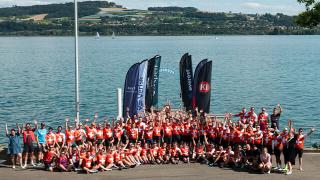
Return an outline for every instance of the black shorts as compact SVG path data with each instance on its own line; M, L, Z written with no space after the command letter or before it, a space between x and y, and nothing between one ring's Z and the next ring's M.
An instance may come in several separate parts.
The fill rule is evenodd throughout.
M43 152L43 147L46 145L42 143L39 143L38 148L37 146L37 150L38 154L39 152Z
M153 139L146 139L146 143L150 145L153 144L154 140L153 142Z
M183 135L182 138L183 136L183 141L187 143L190 143L192 140L190 135Z
M216 142L216 138L210 138L208 139L210 144L215 144Z
M134 143L134 145L137 141L137 139L134 139L130 138L129 141L130 143Z
M161 136L154 136L153 138L154 142L161 143Z
M30 153L34 152L34 148L33 143L25 143L23 148L23 152L26 153Z
M165 136L164 138L164 142L167 144L171 144L172 142L172 136Z
M79 140L75 141L76 145L79 146L83 144L82 140Z
M114 140L113 144L116 146L118 145L119 139L116 137ZM120 140L121 142L121 139Z
M121 142L124 144L126 144L127 138L127 136L123 134L121 137Z
M102 143L103 139L97 139L96 141L97 145L103 144Z
M277 148L274 148L274 152L273 150L275 156L278 157L282 156L281 155L281 151Z
M299 158L302 158L303 154L303 149L297 149L297 147L295 151L296 153L296 157L298 155Z
M180 143L181 139L180 135L173 135L172 137L172 141L178 143Z
M199 141L200 139L200 143L203 144L204 144L205 139L203 134L202 136L201 134Z
M111 146L111 138L109 139L105 139L104 144L106 147L107 147Z

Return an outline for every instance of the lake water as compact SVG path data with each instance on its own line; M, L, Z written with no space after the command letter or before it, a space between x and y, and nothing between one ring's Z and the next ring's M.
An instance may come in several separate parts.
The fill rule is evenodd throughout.
M160 74L159 94L160 104L165 103L169 98L174 106L180 107L179 92L179 62L182 55L187 52L193 55L194 69L198 62L204 58L208 58L213 61L212 82L212 94L211 109L212 113L239 112L243 106L247 107L254 106L258 112L262 106L267 107L269 114L276 103L282 103L284 111L281 120L282 127L290 117L294 121L296 126L308 128L312 126L320 128L319 118L320 114L320 36L219 36L218 40L214 36L162 37L118 37L114 39L107 37L101 37L98 41L92 37L81 37L79 42L80 48L80 85L81 117L92 117L95 112L99 112L99 117L108 116L116 116L117 110L116 88L123 88L125 75L129 67L134 63L158 54L162 56L162 68L169 68L175 71L175 75L164 72ZM35 118L55 127L63 123L66 116L74 116L74 39L70 37L0 37L0 128L4 129L4 123L8 122L11 128L16 122L26 122L31 121ZM315 132L311 141L316 142L320 139L319 132ZM5 142L4 131L1 130L0 142Z

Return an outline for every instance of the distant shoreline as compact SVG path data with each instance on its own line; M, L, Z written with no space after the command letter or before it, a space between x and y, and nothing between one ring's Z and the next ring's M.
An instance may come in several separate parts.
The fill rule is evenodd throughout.
M320 36L320 34L279 34L275 35L265 34L215 34L217 35L213 34L199 35L198 34L192 35L188 35L179 34L175 35L119 35L115 37L137 37L141 36L148 37L215 37L234 36ZM75 37L72 35L0 35L0 37ZM93 35L80 35L80 37L96 37ZM112 38L111 37L110 35L100 35L100 39L102 36L103 38L108 37Z

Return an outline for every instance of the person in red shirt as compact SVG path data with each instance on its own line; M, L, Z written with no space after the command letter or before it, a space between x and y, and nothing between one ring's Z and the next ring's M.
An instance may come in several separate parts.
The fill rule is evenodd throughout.
M96 129L96 147L100 145L100 144L104 144L104 135L103 128L101 123L99 123Z
M246 118L248 115L247 111L245 107L243 107L241 112L240 112L237 114L232 115L232 116L239 117L239 121L242 123L246 124L247 122Z
M86 137L86 133L83 128L82 130L82 126L83 127L82 123L78 123L76 127L77 127L74 133L75 141L78 146L82 145L83 143L83 138Z
M156 159L158 154L158 151L159 147L158 147L156 142L153 143L155 144L151 145L153 146L149 148L149 151L148 158L151 164L155 164L156 163Z
M214 158L216 157L214 157L215 151L215 145L213 144L206 143L205 148L205 157L209 164L212 164L214 162Z
M164 122L163 129L163 133L164 131L163 136L164 141L170 148L172 141L172 133L173 129L171 124L170 122L166 122L165 124Z
M188 146L187 146L185 142L183 144L182 143L180 148L181 152L181 158L184 163L189 163L190 161L190 150Z
M131 143L136 144L138 139L138 134L139 136L138 132L139 134L138 127L137 129L135 123L132 123L130 128L127 128L127 130L130 144Z
M66 138L65 134L63 133L62 132L62 126L58 126L57 131L55 134L56 137L55 137L57 145L60 147L64 147L65 146Z
M173 143L177 143L180 144L181 139L180 134L181 136L181 127L179 122L175 119L173 120L172 129L172 141Z
M218 149L215 154L216 159L215 160L212 164L213 166L217 164L219 167L223 167L224 165L224 159L226 151L222 148L224 147L220 145L218 148Z
M205 153L204 146L202 144L198 144L195 149L193 153L193 155L192 160L193 158L196 162L203 163L205 159Z
M260 130L260 126L257 126L255 131L253 133L254 140L253 143L260 149L262 148L263 136L263 131Z
M44 168L45 170L53 172L54 164L53 166L54 159L58 157L58 153L57 155L56 150L53 145L49 147L47 144L43 149L44 153L43 161L44 163Z
M255 126L253 127L256 127L258 121L258 117L256 113L255 114L255 110L254 107L251 107L249 112L248 112L246 117L249 121L251 123Z
M199 132L198 127L196 123L194 123L190 129L191 138L192 140L192 144L194 147L198 144L199 136Z
M89 173L94 173L98 172L97 168L98 170L99 166L94 166L93 161L94 161L94 157L92 156L91 152L88 151L88 153L87 151L85 157L80 158L82 159L81 162L82 162L81 166L84 172Z
M304 143L305 139L306 138L312 134L315 130L314 128L311 129L309 133L305 134L303 134L303 129L301 128L299 128L298 132L299 133L295 135L296 140L295 145L296 157L298 154L299 160L299 170L303 171L302 166L302 159L304 147Z
M209 128L207 129L208 143L209 143L211 144L216 143L217 136L216 129L211 122L210 124L209 122Z
M122 127L118 121L114 127L113 125L113 129L114 133L113 131L114 136L114 140L113 143L115 146L119 146L121 142L122 134L123 136L123 131Z
M187 143L188 146L190 146L191 142L192 144L191 131L191 127L190 120L187 118L185 122L183 124L184 133L183 134L183 141Z
M199 131L199 141L201 144L205 144L205 141L207 141L207 131L208 127L206 123L207 122L202 122L204 123L200 124Z
M151 122L152 121L149 121L147 126L144 130L144 142L150 145L154 144L153 143L153 126Z
M164 161L164 157L166 156L166 148L160 146L158 149L156 159L157 164L161 164L164 163L165 159Z
M104 144L104 145L106 149L110 147L112 145L113 141L113 131L110 126L110 123L108 122L104 123L106 124L104 128L103 128Z
M71 127L73 126L68 125L69 119L70 118L66 118L65 123L65 137L67 146L69 149L74 142L75 142L75 138L74 134L75 130Z
M179 162L179 156L181 155L181 151L179 147L178 147L176 143L175 142L171 148L170 147L170 152L169 152L171 156L170 159L172 164L178 164Z
M145 164L149 164L148 156L147 155L149 150L148 146L149 148L149 144L147 143L145 143L141 150L140 155L140 156L145 163Z
M158 122L156 122L154 127L153 130L153 138L154 142L158 143L159 147L161 142L162 137L161 139L161 133L162 129Z
M267 126L267 125L269 122L269 116L267 112L266 113L266 108L261 108L261 111L258 116L258 124L263 132L266 128Z
M265 132L263 134L263 146L267 148L268 150L268 152L271 156L272 152L272 144L273 134L268 127Z
M47 132L45 139L46 137L46 142L48 146L57 146L59 147L59 145L58 145L56 140L56 136L53 132L53 128L51 127L48 128L48 134Z
M26 123L24 128L22 128L23 142L23 151L24 163L23 168L25 168L27 167L27 163L28 157L30 158L32 166L36 166L33 161L34 153L34 148L33 143L36 142L35 134L33 133L37 130L38 124L36 120L34 122L34 128L31 128L31 127L30 123Z
M104 149L99 149L99 153L97 155L97 166L98 166L100 170L108 171L113 170L105 166L107 165L106 162L107 156L104 151Z
M86 136L87 141L89 141L94 144L95 140L96 133L97 133L96 129L96 125L94 121L93 123L92 121L91 126L89 126L85 124ZM88 120L87 118L85 122L89 122L89 118Z

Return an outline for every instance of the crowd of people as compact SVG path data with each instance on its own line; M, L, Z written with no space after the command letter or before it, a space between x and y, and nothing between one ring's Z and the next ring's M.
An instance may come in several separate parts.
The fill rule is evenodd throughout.
M298 155L299 158L299 169L302 170L302 158L305 138L315 130L311 129L306 135L300 127L297 132L293 125L293 121L289 120L287 126L280 131L279 120L282 110L280 105L274 108L272 115L268 115L264 107L257 116L253 107L248 111L244 108L237 114L226 113L222 118L207 114L200 110L188 111L172 110L168 104L160 111L151 110L131 117L127 114L124 118L99 121L97 112L92 119L87 118L82 122L77 119L71 122L69 118L65 119L64 127L58 126L55 131L51 126L47 128L45 122L41 122L39 128L36 120L33 125L27 123L21 128L17 123L17 129L9 130L6 124L6 134L9 139L8 154L11 158L14 169L17 159L22 169L28 168L29 161L31 166L38 166L50 171L74 171L86 173L94 173L102 171L120 170L148 164L159 164L198 163L205 164L211 167L225 167L245 169L268 174L272 169L282 171L288 175L292 174L292 168ZM276 167L272 167L272 154L276 160ZM284 159L283 164L280 159Z

